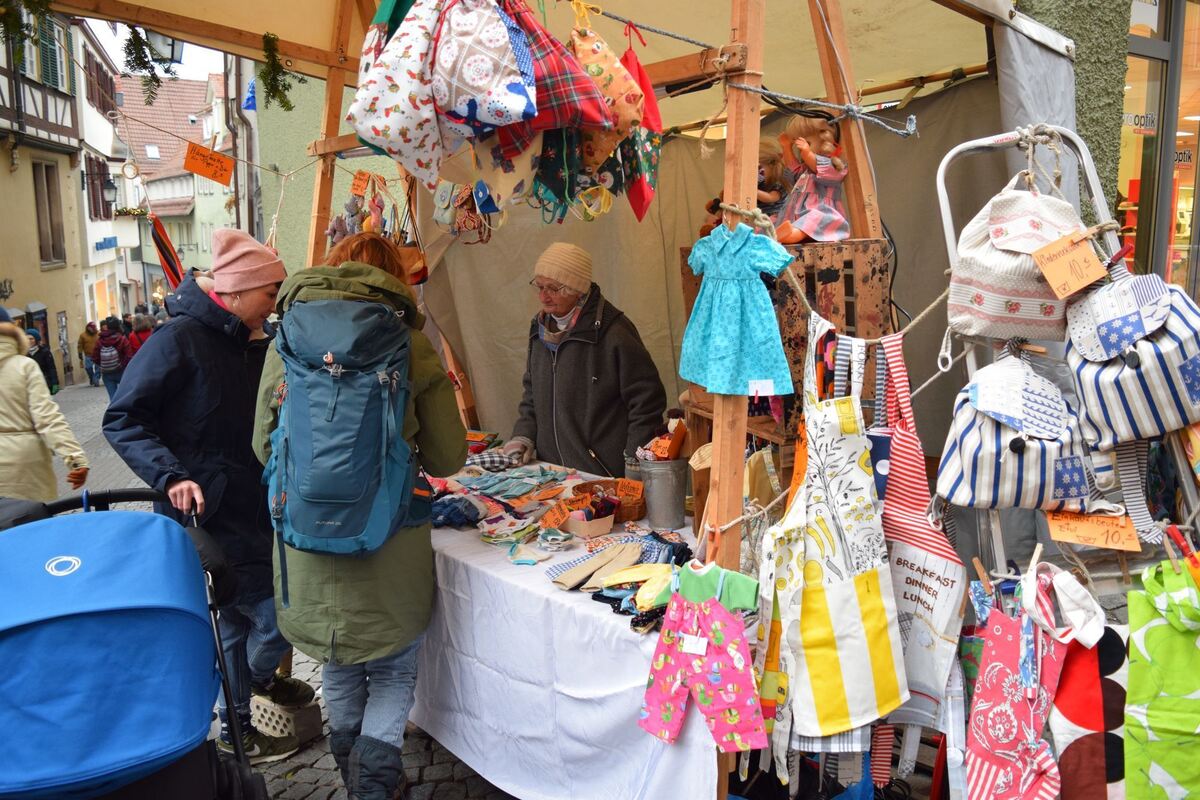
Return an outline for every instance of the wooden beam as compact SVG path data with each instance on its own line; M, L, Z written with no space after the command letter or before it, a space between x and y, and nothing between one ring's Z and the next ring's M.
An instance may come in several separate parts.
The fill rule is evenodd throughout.
M747 426L747 396L713 395L713 457L706 517L711 526L720 527L741 515L745 441ZM757 207L757 161L761 97L756 93L731 88L729 95L729 121L725 152L724 198L744 208ZM747 59L742 81L751 86L761 85L764 42L765 0L733 0L730 42L746 45ZM740 526L734 526L708 543L707 558L725 568L737 570L740 559ZM719 769L720 786L726 786L727 776Z
M883 238L874 178L869 165L864 131L860 120L846 119L841 122L841 142L844 159L849 166L849 173L843 185L850 219L851 236L855 238ZM807 0L827 96L830 102L838 104L856 103L859 99L852 94L855 86L841 8L839 0Z
M990 26L994 24L995 20L989 15L964 2L959 2L959 0L934 0L937 4L961 14L979 23Z
M376 0L356 0L356 4L359 18L364 34L371 24L377 9L377 4Z
M322 155L322 162L316 172L314 189L313 208L308 247L308 266L319 264L325 255L327 238L325 232L329 223L335 169L334 164L335 156L331 153ZM348 70L333 66L328 71L325 87L325 95L320 134L322 140L328 140L338 135L342 114L344 88ZM330 48L332 52L344 51L348 45L351 23L355 0L338 0Z
M470 430L479 430L480 426L473 393L468 374L458 358L449 340L442 333L441 343L448 373L455 390L456 398L461 420L466 428Z
M167 35L172 35L184 40L199 39L220 49L222 45L238 50L249 57L261 59L263 34L235 28L211 21L149 8L122 0L55 0L51 5L53 10L66 14L111 20L144 26ZM345 68L356 80L359 58L347 56L345 48L328 50L281 39L277 42L279 53L285 60L292 59L325 67ZM297 67L297 71L320 76L312 70Z
M363 146L358 137L357 133L351 133L341 134L312 142L307 147L308 156L320 156L340 153Z
M648 76L655 87L691 83L696 82L706 77L716 76L719 71L717 66L723 56L726 60L723 66L725 72L738 72L746 69L746 46L740 43L734 43L720 48L710 48L691 54L655 62L645 65Z

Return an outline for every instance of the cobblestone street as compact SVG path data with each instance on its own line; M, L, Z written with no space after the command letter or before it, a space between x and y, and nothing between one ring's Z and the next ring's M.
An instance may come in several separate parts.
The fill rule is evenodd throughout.
M511 800L510 796L494 787L423 732L410 724L404 748L403 760L408 786L407 800ZM102 419L107 400L105 389L88 387L85 379L83 384L65 388L55 397L76 436L87 452L91 467L87 488L93 491L144 486L108 445L101 430ZM287 800L345 800L346 794L327 743L328 728L325 722L321 735L291 758L259 768L266 777L272 797ZM294 657L293 674L317 688L320 684L320 665L297 651ZM60 496L70 494L62 464L56 464Z

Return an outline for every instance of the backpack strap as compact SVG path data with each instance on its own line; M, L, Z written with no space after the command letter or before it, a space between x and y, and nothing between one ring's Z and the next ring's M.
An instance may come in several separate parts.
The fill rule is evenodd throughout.
M1159 544L1162 540L1162 531L1156 524L1147 505L1144 487L1144 478L1148 469L1148 446L1146 441L1133 441L1117 445L1116 450L1117 473L1125 506L1141 540L1153 544Z

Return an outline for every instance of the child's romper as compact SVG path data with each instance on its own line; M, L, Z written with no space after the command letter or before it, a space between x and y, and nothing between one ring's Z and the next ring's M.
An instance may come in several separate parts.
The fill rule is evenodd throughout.
M669 743L676 739L683 725L689 691L697 703L720 750L724 752L735 752L766 747L767 739L742 619L719 603L727 572L722 569L715 596L698 603L686 600L679 591L679 572L672 579L672 594L663 622L661 635L655 651L639 722L640 727Z

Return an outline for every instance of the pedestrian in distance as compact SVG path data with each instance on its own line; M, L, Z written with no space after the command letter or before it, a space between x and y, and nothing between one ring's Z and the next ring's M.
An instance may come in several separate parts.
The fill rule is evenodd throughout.
M50 348L42 344L42 335L38 329L31 327L25 330L29 346L27 355L36 362L41 371L51 395L57 394L59 390L59 378L56 364Z
M80 334L77 340L77 354L79 361L89 380L89 386L96 387L101 386L100 371L98 364L92 359L92 355L95 350L99 337L99 332L95 322L88 322L85 327L85 331Z
M128 337L133 331L133 315L127 312L121 317L122 327L122 332Z
M72 489L80 489L88 479L87 457L57 405L51 398L43 373L35 362L26 357L29 337L12 322L7 310L0 306L0 497L46 502L57 498L57 484L53 468L54 453L62 458L68 470L67 480Z
M153 319L146 314L139 313L134 315L133 320L133 332L127 336L130 347L131 357L137 353L145 342L148 340L153 332Z
M340 242L325 258L331 266L317 266L291 275L281 288L278 307L282 317L282 336L268 355L259 394L254 449L264 464L271 460L272 443L326 416L327 401L296 406L317 395L332 374L346 375L343 399L362 389L374 396L389 370L395 406L384 405L369 413L350 400L334 424L323 426L321 453L333 453L320 475L299 436L279 452L267 474L273 481L293 468L292 480L365 494L360 504L374 510L383 496L376 548L353 555L287 545L283 509L270 495L281 537L275 560L277 611L283 632L300 650L324 663L322 693L330 720L330 748L352 800L386 800L403 795L402 745L408 716L414 702L419 654L433 606L436 584L431 538L429 486L423 475L448 476L460 469L466 458L465 430L458 414L454 390L429 339L421 331L424 321L406 278L398 246L376 233L358 233ZM399 434L388 448L371 449L354 430L375 430L381 423L398 424ZM362 475L383 473L378 492L365 493ZM385 482L412 487L408 494L384 492ZM390 474L387 464L402 463L412 474ZM343 363L323 364L327 345ZM355 371L370 378L351 387ZM348 438L338 433L342 425L352 430Z
M111 402L116 393L132 354L129 343L124 334L121 320L115 317L109 317L104 322L104 329L101 333L92 354L92 360L99 366L101 377Z
M299 748L295 735L273 737L251 725L251 697L256 694L281 706L304 706L313 700L313 689L300 680L275 675L280 659L292 647L277 627L272 578L272 530L262 478L263 470L252 448L256 395L272 333L266 322L286 273L277 253L236 229L218 229L213 236L213 278L187 278L167 301L173 321L147 339L128 367L104 418L103 432L116 452L149 486L167 495L170 502L157 504L155 510L188 525L194 516L222 549L238 580L233 600L219 609L219 627L238 719L252 764L283 759ZM228 712L222 696L220 750L233 752Z

